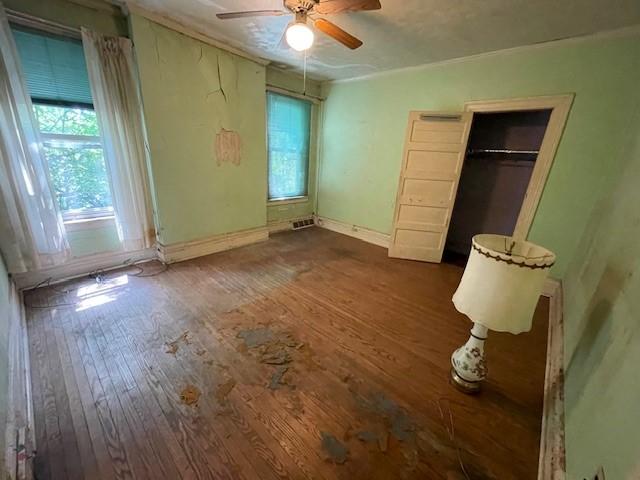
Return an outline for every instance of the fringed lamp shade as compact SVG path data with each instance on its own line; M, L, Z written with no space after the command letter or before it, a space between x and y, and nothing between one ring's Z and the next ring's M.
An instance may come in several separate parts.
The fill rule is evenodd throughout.
M547 275L556 258L552 252L542 247L529 242L498 235L482 234L474 236L470 256L461 281L453 297L453 302L457 310L466 315L475 323L479 323L491 330L517 334L531 329L533 315Z

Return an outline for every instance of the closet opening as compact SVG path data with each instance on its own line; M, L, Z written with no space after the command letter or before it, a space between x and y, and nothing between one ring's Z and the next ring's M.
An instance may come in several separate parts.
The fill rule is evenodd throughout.
M464 265L470 252L472 236L481 233L513 235L551 114L552 109L492 113L474 113L472 125L445 246L443 261Z

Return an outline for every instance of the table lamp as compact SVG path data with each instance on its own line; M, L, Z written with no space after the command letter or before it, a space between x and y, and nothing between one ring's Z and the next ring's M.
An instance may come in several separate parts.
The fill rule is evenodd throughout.
M550 268L555 263L555 254L544 248L529 242L502 235L482 234L473 237L470 256L458 288L453 297L453 302L456 309L467 316L473 323L470 336L466 344L455 351L451 358L452 367L451 374L454 385L466 393L474 393L479 391L487 373L484 345L489 330L518 334L531 330L533 315Z

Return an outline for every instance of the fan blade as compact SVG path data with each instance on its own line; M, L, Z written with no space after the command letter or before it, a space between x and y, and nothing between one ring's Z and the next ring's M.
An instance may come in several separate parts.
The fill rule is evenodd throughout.
M215 15L219 19L231 19L248 17L261 16L279 16L291 13L280 10L257 10L255 11L243 11L237 12L219 13Z
M313 23L317 29L351 49L358 49L363 43L362 41L348 33L334 24L324 19L318 19Z
M314 12L321 14L332 14L350 11L355 11L378 10L382 8L379 0L319 0L321 1L314 6Z

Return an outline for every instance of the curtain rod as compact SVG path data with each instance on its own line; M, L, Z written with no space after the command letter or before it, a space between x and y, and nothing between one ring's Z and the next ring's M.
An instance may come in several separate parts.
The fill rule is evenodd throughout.
M28 14L7 8L5 10L8 20L13 23L23 26L32 28L77 39L81 38L80 28L70 27L59 23L47 20Z

